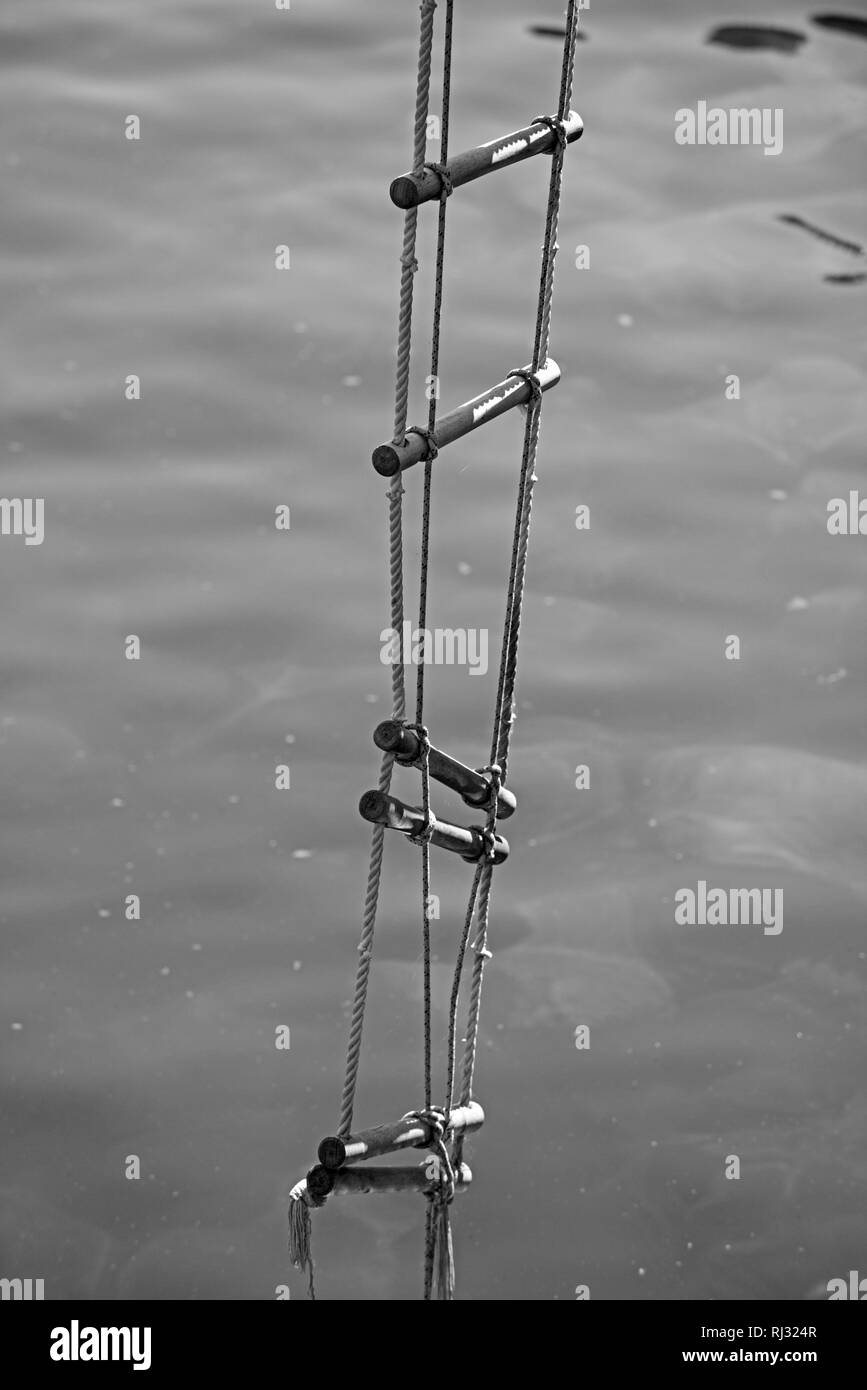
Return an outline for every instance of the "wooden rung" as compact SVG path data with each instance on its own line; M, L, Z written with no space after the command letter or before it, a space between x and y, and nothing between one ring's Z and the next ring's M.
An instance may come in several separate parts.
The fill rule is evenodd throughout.
M419 836L426 824L422 809L407 806L394 796L374 789L363 794L358 809L365 820L415 837ZM481 828L456 826L433 818L430 839L432 844L460 855L466 862L477 863L485 855L485 840ZM500 864L508 858L509 846L505 838L494 833L494 864Z
M439 1187L439 1181L428 1177L431 1159L426 1158L419 1167L377 1167L365 1165L331 1170L319 1163L309 1171L305 1180L306 1190L314 1204L318 1205L331 1195L348 1195L394 1193L431 1193ZM455 1171L455 1192L465 1192L473 1180L469 1165L462 1163Z
M448 167L452 188L459 187L495 170L516 164L537 154L552 152L556 144L556 136L548 125L534 121L520 130L449 158ZM425 202L441 198L442 180L439 174L432 170L425 170L423 174L406 173L395 179L390 186L390 198L398 208L409 209ZM567 143L573 143L581 137L584 128L582 119L577 112L571 110L565 122Z
M488 421L517 406L527 404L533 394L531 384L519 376L511 376L436 421L434 433L438 450L464 436ZM425 435L409 431L402 445L383 443L374 450L372 457L373 466L382 476L391 477L428 457L428 443ZM539 369L537 376L543 393L560 381L560 368L550 357ZM521 370L530 372L530 365Z
M479 772L468 767L431 746L428 755L428 766L431 777L459 794L467 805L476 809L487 807L491 793L490 774ZM383 751L392 753L399 764L406 767L420 767L422 763L422 745L418 734L397 720L387 720L378 725L373 736L375 744ZM511 791L501 787L498 797L497 816L505 820L516 810L517 800Z
M409 1148L425 1148L430 1146L433 1136L431 1126L422 1120L404 1117L397 1122L362 1131L345 1137L329 1136L323 1139L318 1148L319 1163L326 1169L333 1171L362 1160ZM480 1128L484 1122L484 1112L478 1102L472 1101L451 1111L445 1138L461 1132L471 1132Z

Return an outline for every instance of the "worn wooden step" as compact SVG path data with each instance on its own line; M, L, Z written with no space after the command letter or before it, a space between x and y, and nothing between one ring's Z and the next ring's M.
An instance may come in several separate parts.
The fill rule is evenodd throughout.
M491 778L489 773L472 769L430 745L428 753L428 765L430 776L462 797L465 804L476 809L487 808L491 798ZM396 720L387 720L378 725L373 736L375 744L383 751L392 753L399 765L406 767L422 767L422 743L418 733ZM514 814L517 804L514 793L502 787L498 793L497 818L504 819Z
M305 1179L293 1189L293 1195L303 1196L303 1187L313 1203L318 1206L330 1195L353 1195L415 1192L422 1194L433 1193L439 1186L439 1177L429 1177L432 1158L428 1157L417 1167L395 1167L363 1165L332 1170L318 1163L308 1173ZM465 1192L472 1182L472 1173L467 1163L461 1163L455 1170L455 1193Z
M539 154L552 152L557 144L557 136L548 124L535 120L521 129L449 158L448 169L452 189L462 186L489 173L518 163ZM442 175L432 169L426 169L422 174L405 173L394 180L390 187L390 199L399 208L406 210L441 197L443 185ZM564 132L567 144L573 143L581 137L584 128L581 115L571 110L564 123Z
M363 794L358 808L364 819L416 838L425 830L424 812L419 808L407 806L394 796L373 789ZM460 827L433 817L430 838L431 844L458 854L468 862L475 863L485 856L486 845L482 827ZM509 846L505 838L494 833L494 864L500 864L508 858Z
M528 404L534 393L533 385L521 374L515 373L449 413L437 419L433 430L437 451L491 420L516 407ZM383 476L390 477L428 458L430 453L426 431L410 428L402 444L382 443L372 452L373 467ZM539 369L536 378L542 392L548 391L560 381L560 369L556 362L549 358ZM528 374L532 371L530 364L519 372Z
M428 1148L435 1138L432 1126L424 1120L408 1114L396 1122L376 1127L343 1137L329 1136L323 1139L318 1148L319 1163L326 1169L332 1171L363 1160L408 1148ZM484 1124L484 1110L475 1100L450 1112L444 1138L449 1139L459 1132L473 1132Z

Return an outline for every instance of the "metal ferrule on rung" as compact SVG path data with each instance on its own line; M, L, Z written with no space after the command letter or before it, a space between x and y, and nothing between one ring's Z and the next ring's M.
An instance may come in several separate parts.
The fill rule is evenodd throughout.
M492 786L490 774L472 769L431 746L428 753L428 765L430 776L438 782L456 792L468 806L477 809L486 809L490 803ZM392 753L399 764L405 767L422 767L422 742L417 733L397 720L387 720L377 726L373 736L375 744L383 751ZM510 790L500 788L497 804L497 817L503 819L511 816L517 807L516 798Z
M557 136L548 125L534 121L524 128L449 158L448 167L452 189L457 188L495 170L513 165L540 153L551 153L557 145ZM440 174L427 168L422 174L407 173L395 179L390 186L390 198L398 208L409 209L441 197L443 184ZM584 128L581 115L571 110L564 123L566 144L573 143L581 137Z
M406 806L394 796L372 789L363 795L359 804L360 815L368 821L403 833L418 840L426 831L425 815L421 809ZM460 827L431 817L429 836L431 844L458 854L467 862L476 863L486 856L487 846L484 831L481 827ZM492 837L493 847L493 864L502 864L509 856L509 846L504 837L494 833Z
M323 1139L318 1148L318 1158L321 1165L328 1170L333 1171L366 1159L409 1148L429 1148L434 1142L434 1127L424 1119L414 1115L403 1116L398 1122L383 1125L343 1137L329 1136ZM451 1111L444 1133L446 1141L459 1133L467 1133L479 1129L484 1123L484 1112L479 1102L472 1101Z
M436 421L433 432L438 450L509 410L528 403L534 395L533 385L521 375L510 375L504 380ZM426 435L409 430L403 444L383 443L373 451L372 462L377 472L386 477L391 477L428 458L430 452ZM553 359L548 358L536 374L540 389L545 393L560 381L560 368ZM529 374L531 370L531 364L520 371Z
M366 1165L330 1170L320 1163L314 1166L296 1190L300 1196L303 1187L313 1204L320 1205L330 1195L350 1195L396 1193L432 1194L441 1186L440 1176L430 1176L431 1160L428 1156L418 1167L375 1167ZM465 1192L472 1182L472 1173L467 1163L462 1163L454 1170L456 1194Z

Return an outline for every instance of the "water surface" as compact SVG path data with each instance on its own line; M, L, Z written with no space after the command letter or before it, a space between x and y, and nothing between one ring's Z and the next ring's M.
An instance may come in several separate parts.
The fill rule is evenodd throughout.
M376 660L386 615L385 489L367 459L389 432L401 225L386 188L409 161L417 12L398 1L299 0L288 14L226 0L7 0L0 35L4 184L3 494L46 498L46 542L39 548L4 539L0 811L2 818L2 1274L45 1278L48 1298L268 1299L286 1278L285 1196L336 1119L368 845L356 800L377 779L371 727L389 714L388 675ZM863 176L867 52L857 36L787 4L610 2L583 15L574 99L587 131L568 156L552 345L564 378L545 404L511 781L520 799L509 864L498 872L476 1087L489 1118L470 1155L477 1179L455 1222L462 1299L570 1300L578 1283L607 1299L801 1299L865 1260L865 580L859 541L826 535L826 501L864 484L865 304L854 253L781 218L796 217L858 247L867 237ZM443 400L466 399L528 359L547 172L541 159L473 185L450 204L442 355ZM521 423L509 416L444 454L436 468L430 622L500 631ZM456 5L453 149L511 130L555 101L559 45L530 28L561 25L560 5ZM422 1098L416 853L390 843L357 1116L365 1124L397 1116ZM332 1202L315 1226L323 1298L414 1298L420 1282L421 1212L411 1201ZM785 889L784 933L674 927L673 893L698 881ZM673 112L698 102L785 109L785 152L677 147ZM428 677L428 720L436 740L474 764L486 757L491 683L439 669ZM441 1057L447 982L468 871L436 861L435 1023ZM804 38L780 45L707 42L715 27L760 24ZM421 481L407 478L408 592ZM419 371L427 348L428 280L417 288ZM274 791L274 766L291 764L292 792ZM424 218L419 259L429 268L433 218ZM742 637L741 663L721 659L729 633ZM125 894L141 894L142 921L125 921ZM292 506L291 533L273 530L278 504ZM575 791L577 764L591 764L592 792ZM128 373L142 377L141 402L123 400ZM741 376L742 401L724 400L726 374ZM279 243L291 246L292 272L273 269ZM577 1024L591 1024L590 1052L574 1049ZM129 633L141 636L141 662L123 659ZM123 139L128 114L141 116L142 140ZM578 504L592 507L591 531L574 530ZM277 1025L291 1026L291 1052L274 1049ZM742 1181L723 1178L730 1153L741 1155ZM591 271L572 268L580 243L591 246ZM123 1177L134 1153L143 1179Z

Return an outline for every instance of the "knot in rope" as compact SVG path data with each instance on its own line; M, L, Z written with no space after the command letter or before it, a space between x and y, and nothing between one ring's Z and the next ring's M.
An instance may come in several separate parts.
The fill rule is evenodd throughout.
M500 793L502 789L502 769L496 762L476 769L479 774L490 778L490 795L483 808L490 812L496 814L498 806Z
M558 116L550 115L539 115L532 118L532 123L546 125L554 135L559 149L565 151L568 142L567 135L566 122Z
M439 449L434 430L424 427L413 427L408 428L406 434L417 434L424 440L426 447L426 461L432 462L438 455Z
M445 1141L448 1121L445 1112L436 1106L409 1112L403 1119L416 1119L428 1127L430 1134L426 1146L436 1153L438 1187L432 1192L427 1194L429 1199L449 1205L454 1199L456 1183L454 1170Z
M426 16L433 13L437 6L437 0L421 0L420 9L422 16Z
M402 266L414 274L418 271L419 267L418 261L413 253L409 252L401 255L399 259Z
M507 373L507 377L515 377L525 381L531 389L531 404L536 405L541 399L543 394L541 385L537 374L529 370L521 368L512 370Z
M483 841L485 846L484 857L485 862L492 865L495 863L496 855L496 843L497 837L493 828L489 826L479 827L479 832Z
M426 1143L419 1146L426 1147L443 1139L445 1135L447 1126L447 1118L444 1111L438 1107L429 1106L407 1112L401 1119L405 1121L416 1120L428 1127L431 1132L430 1140Z
M421 812L425 817L425 822L421 829L416 831L414 835L407 835L407 839L411 845L427 845L431 844L431 836L436 829L436 817L428 806L427 813Z
M415 833L407 837L410 843L418 846L422 846L429 843L436 826L436 819L429 807L427 809L425 819L425 824Z
M428 728L424 723L412 722L404 718L399 721L402 727L408 731L414 733L418 737L420 745L419 761L423 767L427 765L431 748Z
M419 739L421 747L420 754L420 764L423 771L425 787L427 787L427 768L430 750L429 732L426 725L402 720L402 726L409 731L415 733ZM424 808L425 824L418 832L408 837L411 843L418 845L424 845L429 843L436 825L436 819L427 802L427 791L425 791L425 804Z
M456 1189L456 1177L444 1139L440 1139L437 1143L438 1173L439 1183L437 1190L430 1195L430 1199L440 1205L450 1206L453 1201Z
M447 164L436 162L425 162L424 169L436 174L440 177L442 184L441 197L448 198L454 192L451 172Z

